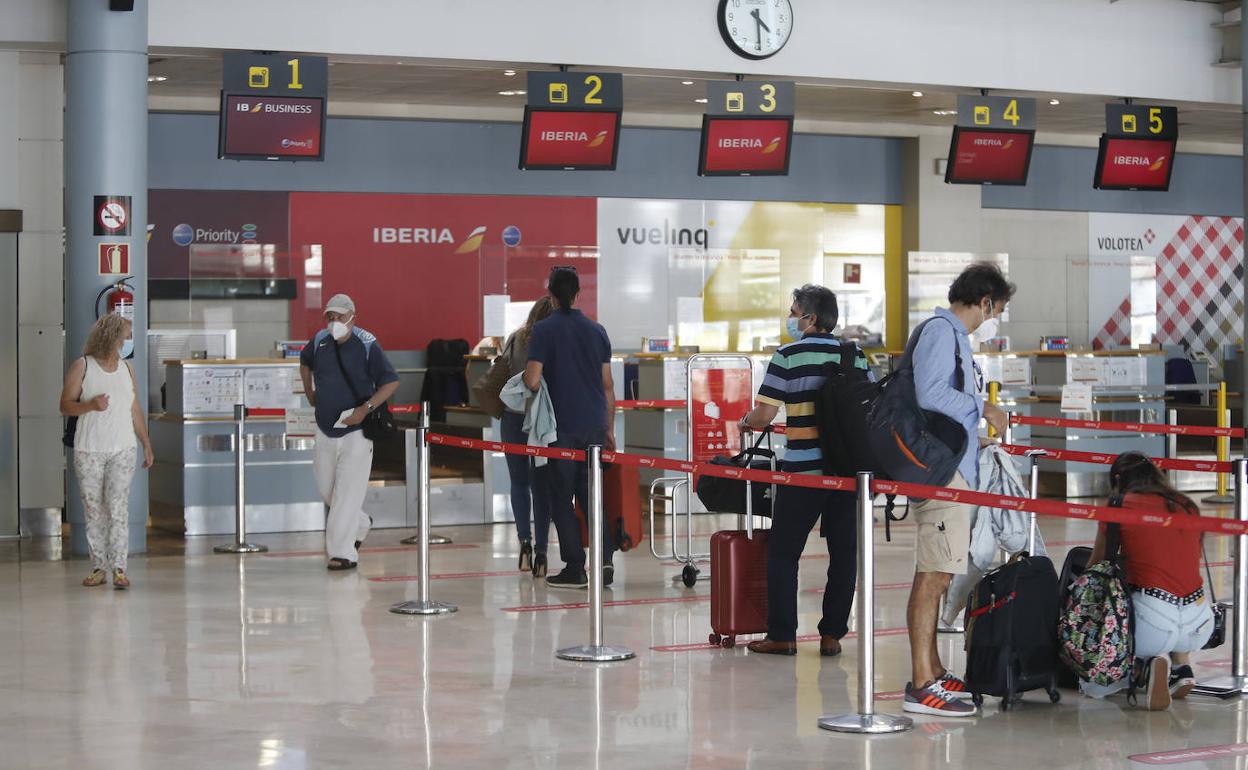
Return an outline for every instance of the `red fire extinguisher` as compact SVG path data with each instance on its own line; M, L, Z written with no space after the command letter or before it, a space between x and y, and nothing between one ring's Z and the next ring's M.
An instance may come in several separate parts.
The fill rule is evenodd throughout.
M101 290L97 296L95 312L97 320L101 315L100 299L106 299L105 312L119 314L133 324L135 313L135 294L134 287L126 282L134 277L127 276ZM133 342L129 339L123 349L123 358L133 358Z

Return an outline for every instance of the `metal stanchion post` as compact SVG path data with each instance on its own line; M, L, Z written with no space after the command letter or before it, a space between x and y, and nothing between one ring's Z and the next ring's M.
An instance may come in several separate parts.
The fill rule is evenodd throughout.
M1039 460L1048 454L1043 450L1031 450L1025 453L1030 461L1030 471L1029 484L1030 498L1034 500L1039 499L1039 489L1038 464ZM1028 544L1027 551L1028 555L1035 555L1037 532L1037 515L1033 510L1030 514Z
M1177 459L1178 455L1178 438L1176 434L1169 433L1166 439L1166 457L1170 459ZM1169 427L1178 425L1177 409L1168 409L1166 413L1167 414L1166 423ZM1172 470L1168 472L1169 481L1173 484L1177 482L1177 471Z
M427 531L429 520L430 455L427 428L404 431L406 464L409 469L407 476L410 496L411 483L415 480L419 528L422 533ZM429 600L430 573L429 568L429 540L423 538L419 541L418 554L418 600L398 603L390 608L391 613L410 615L432 615L456 612L458 608L453 604ZM410 471L412 456L416 459L415 479Z
M604 533L603 512L603 488L601 454L601 446L591 445L586 452L589 465L589 514L590 559L588 572L590 623L590 644L560 649L555 653L559 659L588 662L605 662L626 660L636 656L629 648L603 645L603 571L604 567L603 540Z
M430 409L430 402L422 402L420 416L420 426L427 431L431 428ZM401 540L400 544L411 545L419 544L422 536L425 532L425 525L421 525L417 533ZM431 534L428 539L430 544L435 545L445 545L454 542L449 538L441 535Z
M1215 494L1204 498L1203 502L1211 504L1231 504L1236 500L1228 494L1229 474L1219 473L1217 477L1217 488ZM1226 382L1221 382L1218 387L1217 402L1218 427L1228 429L1231 425L1231 413L1227 406ZM1218 462L1225 462L1229 461L1230 445L1230 437L1220 436L1217 440L1217 451L1216 458Z
M1248 692L1248 613L1246 604L1248 597L1248 535L1236 536L1234 567L1233 606L1227 610L1233 612L1231 641L1232 649L1232 672L1230 676L1220 677L1205 683L1198 684L1194 691L1200 694L1226 696ZM1237 459L1234 463L1236 520L1248 523L1248 459Z
M235 496L236 518L236 540L234 544L216 546L213 552L241 554L265 552L269 550L267 546L247 542L246 537L245 480L245 427L246 409L243 404L235 404L234 409L235 433L234 437L235 457Z
M858 563L857 614L856 621L858 640L858 713L819 717L818 724L819 728L840 732L876 734L901 732L909 729L914 725L909 717L874 713L874 626L873 495L871 491L873 473L860 471L857 475L858 529L859 546Z

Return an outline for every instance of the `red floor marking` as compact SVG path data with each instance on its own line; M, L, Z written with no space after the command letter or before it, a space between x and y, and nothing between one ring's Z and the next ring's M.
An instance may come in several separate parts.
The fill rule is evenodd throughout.
M1127 756L1131 761L1157 765L1186 763L1248 754L1248 743L1231 744L1189 748L1164 752L1132 755Z
M263 554L267 557L274 558L285 558L319 556L325 556L325 552L322 550L309 551L273 552ZM368 547L360 549L360 553L379 553L409 551L414 551L419 546L411 545L402 546ZM475 549L480 547L476 544L446 544L444 545L430 545L430 550L452 550Z
M896 701L903 700L905 695L904 691L895 691L897 692L877 693L875 695L875 701Z
M671 597L609 601L603 603L603 607L616 606L627 606L701 602L710 600L710 595L699 595L695 596ZM534 605L502 608L502 611L515 613L583 609L588 608L589 604L585 602L572 603Z
M672 645L666 645L651 647L651 651L668 652L686 652L702 650L713 650L724 649L718 645L714 645L709 643L696 643ZM905 627L884 629L876 629L874 633L875 637L905 635L909 630ZM822 637L818 634L798 635L796 642L801 643L818 642ZM846 640L856 638L857 634L852 632L842 638Z
M470 578L507 577L511 576L520 577L526 576L530 573L516 570L508 571L480 572L445 573L429 575L431 580L442 580ZM386 576L368 578L372 582L406 582L419 580L419 576L408 576Z

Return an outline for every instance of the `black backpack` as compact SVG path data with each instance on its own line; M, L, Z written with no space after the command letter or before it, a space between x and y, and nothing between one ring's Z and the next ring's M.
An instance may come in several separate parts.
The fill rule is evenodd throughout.
M817 393L815 404L815 421L823 462L823 470L826 475L851 478L861 471L870 471L880 475L882 469L861 439L869 428L869 414L880 392L880 384L870 381L868 371L855 366L859 351L856 344L843 342L840 346L840 361L823 364L824 383Z

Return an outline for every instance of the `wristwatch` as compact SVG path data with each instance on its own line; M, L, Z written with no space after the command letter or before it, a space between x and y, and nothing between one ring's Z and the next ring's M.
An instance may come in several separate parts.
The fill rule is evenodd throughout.
M367 410L370 412L374 410L375 408L374 404L370 401L366 401L365 405Z

